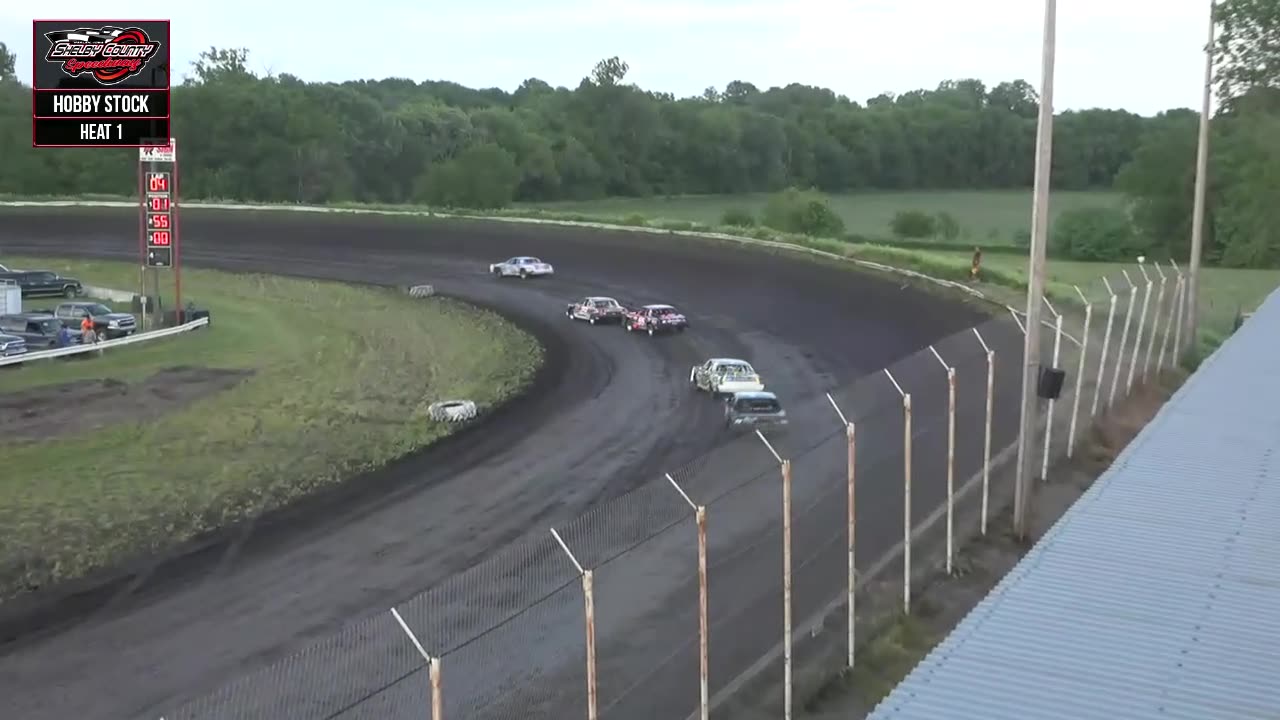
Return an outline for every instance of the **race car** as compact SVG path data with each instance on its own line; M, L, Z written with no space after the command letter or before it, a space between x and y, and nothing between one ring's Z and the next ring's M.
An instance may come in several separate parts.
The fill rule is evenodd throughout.
M623 328L629 332L646 332L651 336L663 332L683 332L688 326L688 322L685 316L677 311L673 306L664 304L651 304L626 313L622 321Z
M569 304L566 309L566 316L571 319L585 320L593 325L599 322L621 322L627 310L614 298L599 296L589 296Z
M741 392L759 392L764 390L762 379L750 364L743 360L728 358L713 358L690 369L690 381L697 390L704 390L716 396Z
M787 413L782 407L776 395L770 392L739 392L731 395L726 399L724 418L725 426L736 430L783 426L788 425Z
M523 256L517 256L489 266L490 272L498 278L515 276L524 279L537 276L551 276L554 272L553 266L535 257Z

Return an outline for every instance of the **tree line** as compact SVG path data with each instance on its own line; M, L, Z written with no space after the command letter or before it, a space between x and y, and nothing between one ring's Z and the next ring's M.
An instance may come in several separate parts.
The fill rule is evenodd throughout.
M494 209L515 202L630 196L772 192L792 187L829 193L863 190L1016 189L1032 185L1038 96L1032 85L1016 79L989 87L972 78L944 82L934 89L879 96L860 103L822 88L797 84L762 90L742 80L685 99L627 84L628 64L617 57L601 60L573 90L530 78L513 91L468 88L446 81L391 79L315 84L287 74L258 76L249 70L247 50L210 48L193 63L190 76L173 90L173 129L181 145L185 197L304 203L351 201ZM1179 108L1147 118L1121 110L1094 109L1056 114L1052 187L1059 190L1118 188L1131 200L1124 208L1088 208L1063 217L1053 231L1057 253L1084 259L1112 259L1138 253L1185 258L1190 227L1198 113ZM1268 39L1280 35L1280 0L1219 0L1216 84L1221 104L1214 121L1206 249L1210 261L1233 265L1280 264L1280 179L1280 48ZM132 150L30 149L30 91L15 77L15 57L0 43L0 193L43 195L132 192L137 156Z
M1219 0L1215 8L1214 85L1218 106L1211 123L1204 226L1204 261L1231 267L1280 267L1280 130L1280 20L1280 0ZM1149 122L1131 159L1118 172L1114 186L1129 199L1125 208L1088 208L1064 214L1057 219L1049 246L1063 256L1084 259L1129 259L1139 254L1187 259L1192 225L1199 115L1190 111L1176 111Z
M1031 184L1038 96L1028 82L1010 81L989 88L977 80L947 81L934 89L875 97L862 104L823 88L795 84L763 91L741 80L687 99L626 84L627 64L618 58L603 59L573 90L530 78L514 91L466 88L453 83L394 79L312 84L287 74L257 77L248 68L247 50L210 48L193 64L191 78L173 89L173 132L183 142L184 188L187 195L307 203L337 201L408 202L492 208L512 202L626 196L760 192L795 186L834 192L868 189L1020 188ZM11 81L0 98L0 133L17 155L0 170L0 192L51 193L119 192L130 187L134 171L131 153L99 150L28 150L30 95ZM1063 189L1109 187L1152 121L1122 110L1092 110L1059 114L1055 181Z

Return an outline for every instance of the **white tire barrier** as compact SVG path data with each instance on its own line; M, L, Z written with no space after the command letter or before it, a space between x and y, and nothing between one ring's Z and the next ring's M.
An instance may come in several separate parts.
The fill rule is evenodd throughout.
M428 408L428 414L433 420L441 422L463 422L475 418L477 414L477 408L474 402L467 400L449 400L432 403Z
M435 293L433 285L416 285L409 288L409 295L414 298L424 298L433 296Z

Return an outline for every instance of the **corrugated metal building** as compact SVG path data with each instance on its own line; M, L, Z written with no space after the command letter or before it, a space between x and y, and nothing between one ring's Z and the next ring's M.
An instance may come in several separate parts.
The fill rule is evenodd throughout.
M1183 386L1113 464L1005 578L869 716L875 720L1051 720L1098 720L1280 718L1280 294L1278 290Z

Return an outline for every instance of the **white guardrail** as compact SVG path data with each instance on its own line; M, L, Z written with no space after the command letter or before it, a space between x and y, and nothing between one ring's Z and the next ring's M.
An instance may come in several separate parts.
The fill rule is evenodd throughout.
M185 324L165 329L136 333L125 337L83 345L76 345L50 350L38 351L0 359L0 366L8 366L37 360L54 358L100 351L173 336L209 325L209 318L200 318Z
M935 277L920 272L780 241L758 239L723 233L688 230L669 230L652 227L617 225L606 223L506 216L473 215L425 210L396 210L372 208L351 208L297 205L274 205L183 201L182 206L190 208L236 211L278 211L308 213L354 214L448 218L513 223L552 225L702 238L777 249L852 263L856 266L936 284L1003 307L980 291L964 283ZM0 207L88 207L133 208L138 206L135 201L81 200L63 200L29 201L0 201Z

